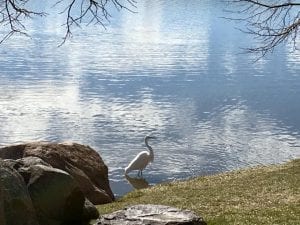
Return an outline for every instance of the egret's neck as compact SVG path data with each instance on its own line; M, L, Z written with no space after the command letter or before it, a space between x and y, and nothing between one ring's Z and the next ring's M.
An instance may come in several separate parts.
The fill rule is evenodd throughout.
M145 140L145 144L149 151L150 155L151 159L152 157L151 161L153 161L154 157L154 155L152 147L148 144L148 140L146 138Z

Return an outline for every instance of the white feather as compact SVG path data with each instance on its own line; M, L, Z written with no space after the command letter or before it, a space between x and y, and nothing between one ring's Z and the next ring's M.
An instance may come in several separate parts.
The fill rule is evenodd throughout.
M147 140L154 137L146 136L145 139L145 143L148 149L149 149L149 153L148 151L143 151L138 154L129 164L125 169L125 174L129 173L131 171L135 170L139 170L139 173L143 171L150 162L153 162L154 158L154 154L152 149L149 145Z

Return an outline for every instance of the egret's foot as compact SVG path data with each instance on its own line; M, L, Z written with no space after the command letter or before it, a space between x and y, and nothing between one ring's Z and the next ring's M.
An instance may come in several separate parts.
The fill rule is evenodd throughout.
M139 170L137 175L138 177L142 177L143 175L142 174L142 170Z

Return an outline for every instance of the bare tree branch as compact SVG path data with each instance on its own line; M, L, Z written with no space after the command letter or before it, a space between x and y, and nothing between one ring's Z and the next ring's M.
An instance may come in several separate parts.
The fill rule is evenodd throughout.
M290 42L293 44L294 50L297 49L297 37L299 33L300 21L300 1L284 0L229 0L229 3L235 3L234 6L238 6L240 10L231 11L231 12L239 15L234 17L235 20L241 21L246 23L246 29L241 30L244 32L253 35L258 43L258 46L247 48L246 51L253 53L259 53L261 57L265 56L267 53L272 52L276 47L285 42Z
M118 10L125 9L133 13L133 8L135 8L136 2L135 0L58 0L54 3L53 7L62 6L66 8L60 13L65 15L66 19L64 24L66 31L62 41L61 45L64 44L67 39L72 36L72 30L74 26L80 27L81 23L82 24L90 25L89 24L99 25L105 28L105 21L108 21L111 16L108 10L109 7L112 6ZM24 23L25 19L30 19L36 16L44 16L47 14L44 12L38 12L30 10L27 3L32 0L0 0L0 30L2 26L3 27L7 28L8 32L0 40L0 44L4 41L9 38L16 33L24 35L28 35Z
M28 0L2 0L4 1L0 1L0 25L6 27L8 27L8 31L0 41L0 44L7 39L16 33L27 35L25 26L24 25L22 21L24 19L31 18L35 16L44 16L45 14L46 13L32 11L26 8L26 3L27 5Z
M300 1L284 0L227 0L231 7L234 7L234 10L227 10L231 16L226 19L234 20L241 22L246 26L240 30L246 33L252 35L257 45L253 47L245 48L246 52L258 54L258 59L263 57L267 54L274 51L274 49L283 43L292 43L293 50L297 50L299 38L297 39L299 33L300 21Z

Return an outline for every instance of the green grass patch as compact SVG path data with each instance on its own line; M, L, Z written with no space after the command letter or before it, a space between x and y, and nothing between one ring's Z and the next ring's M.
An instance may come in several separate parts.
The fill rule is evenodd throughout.
M140 190L136 190L119 199L114 203L98 206L100 214L104 214L121 209L129 205L138 204L160 204L172 206L193 211L204 218L208 225L222 224L239 225L296 225L300 224L300 158L281 165L274 165L241 170L210 176L201 177L185 181L180 181L157 185L147 189Z

